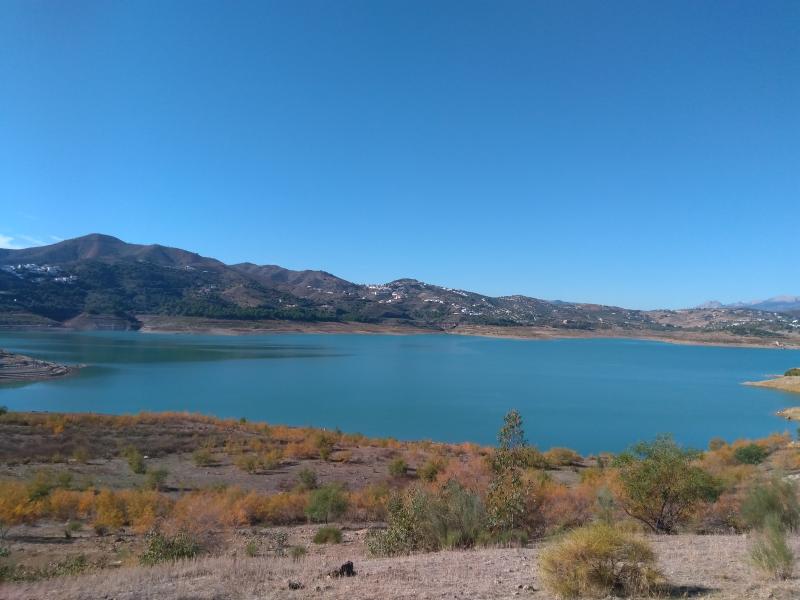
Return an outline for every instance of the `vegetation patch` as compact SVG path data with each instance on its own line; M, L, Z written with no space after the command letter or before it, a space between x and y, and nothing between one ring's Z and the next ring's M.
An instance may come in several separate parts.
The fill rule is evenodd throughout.
M196 557L199 552L199 545L191 536L183 532L176 534L175 536L169 537L159 532L151 532L147 537L147 545L146 549L140 558L140 562L144 565L151 566L160 563L192 558Z
M316 544L338 544L342 542L342 530L336 527L326 526L320 528L313 537L313 542Z
M665 579L656 568L655 554L645 541L608 524L599 523L579 528L566 535L562 540L543 552L540 559L540 567L545 586L559 597L567 599L585 597L628 596L651 595Z

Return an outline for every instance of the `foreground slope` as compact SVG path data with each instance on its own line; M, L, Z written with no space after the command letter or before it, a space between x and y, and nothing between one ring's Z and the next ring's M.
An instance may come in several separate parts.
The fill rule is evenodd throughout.
M31 599L88 600L103 597L119 600L238 599L242 600L320 598L341 600L448 599L496 600L520 597L535 600L556 600L543 586L537 565L539 553L549 542L538 543L532 548L489 549L467 551L454 551L389 558L370 558L364 555L363 530L346 531L344 543L340 546L316 548L300 561L287 557L248 557L244 555L203 559L153 567L131 567L89 575L61 578L33 584L6 585L0 588L4 598L11 600ZM677 535L650 537L659 565L670 581L669 598L706 598L710 600L790 600L800 597L800 580L768 581L747 565L747 538L740 535ZM353 561L358 575L345 579L329 579L326 574L347 561ZM292 543L309 543L312 533L307 529L293 532ZM800 554L800 537L794 536L790 543L796 555ZM301 589L289 590L289 581L301 584Z

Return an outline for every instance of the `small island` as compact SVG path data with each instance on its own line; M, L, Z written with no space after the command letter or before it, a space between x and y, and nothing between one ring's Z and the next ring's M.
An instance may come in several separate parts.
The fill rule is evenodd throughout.
M14 382L29 382L58 377L66 376L75 372L78 367L73 367L36 359L27 356L11 353L0 349L0 384Z

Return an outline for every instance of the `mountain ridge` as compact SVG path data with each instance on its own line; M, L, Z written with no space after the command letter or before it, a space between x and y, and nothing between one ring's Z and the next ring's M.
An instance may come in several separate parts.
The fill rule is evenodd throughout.
M280 320L299 322L354 322L446 330L467 326L518 327L542 327L562 330L667 332L677 330L721 330L758 335L777 336L797 332L798 322L789 314L771 314L749 307L726 307L716 304L694 309L647 311L597 304L545 300L518 294L494 297L405 278L379 284L356 284L323 270L291 270L275 265L244 262L229 265L198 253L158 244L131 244L113 236L95 233L45 246L0 251L0 324L44 324L48 326L122 328L138 328L142 315L160 315L241 321Z

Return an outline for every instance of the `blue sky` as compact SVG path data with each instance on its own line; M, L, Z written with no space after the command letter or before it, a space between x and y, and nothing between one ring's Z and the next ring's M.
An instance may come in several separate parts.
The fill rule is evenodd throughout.
M247 260L296 268L321 268L357 282L385 281L406 276L495 295L521 293L551 299L590 301L643 308L690 306L712 298L729 301L800 292L800 3L794 1L544 2L283 1L279 2L137 1L5 1L0 4L0 246L19 247L100 231L134 242L174 245L232 262Z

